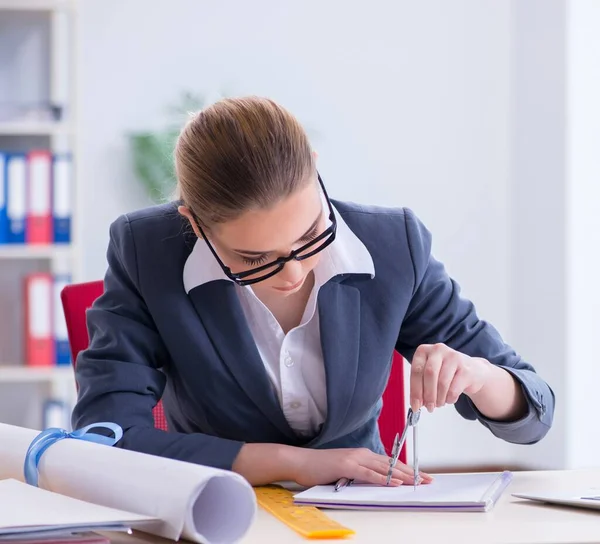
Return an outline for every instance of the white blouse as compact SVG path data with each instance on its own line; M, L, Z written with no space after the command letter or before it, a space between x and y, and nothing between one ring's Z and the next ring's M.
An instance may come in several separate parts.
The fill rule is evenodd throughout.
M374 264L368 250L336 212L337 226L336 240L320 253L320 259L314 270L315 282L299 325L285 334L273 314L256 296L250 286L237 286L237 292L248 324L265 367L265 371L276 389L283 412L291 428L300 436L312 436L318 433L327 415L326 379L319 330L319 315L316 309L319 288L336 275L351 273L367 273L374 277ZM211 281L225 279L231 281L224 273L203 240L197 240L184 268L184 283L187 293L194 287Z

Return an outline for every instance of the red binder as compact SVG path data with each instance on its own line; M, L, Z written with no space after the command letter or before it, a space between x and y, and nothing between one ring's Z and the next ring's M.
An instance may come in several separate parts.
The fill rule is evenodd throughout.
M35 150L29 152L27 156L27 205L26 228L26 243L31 244L49 244L53 242L52 195L52 154L46 150Z
M26 362L27 366L53 366L55 361L55 354L52 330L52 318L53 280L50 273L34 273L26 276L25 281L25 340Z

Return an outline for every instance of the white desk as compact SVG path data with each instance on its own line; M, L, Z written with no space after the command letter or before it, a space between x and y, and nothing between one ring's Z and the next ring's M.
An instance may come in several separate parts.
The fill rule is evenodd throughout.
M260 508L255 523L241 544L285 544L321 542L341 542L364 544L393 543L398 544L426 544L430 543L451 544L455 543L482 544L490 543L517 544L600 543L600 511L578 509L537 504L512 497L511 493L520 491L565 490L600 486L600 469L584 471L558 471L516 472L513 480L494 509L487 513L411 512L375 512L327 510L328 515L357 532L355 536L345 540L309 540L303 538ZM112 537L114 542L129 544L148 542L161 543L166 541L147 537L140 533L132 537Z

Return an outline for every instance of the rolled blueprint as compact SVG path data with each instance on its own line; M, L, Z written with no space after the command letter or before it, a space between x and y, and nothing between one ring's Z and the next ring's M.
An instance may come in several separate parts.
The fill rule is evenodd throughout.
M236 473L75 439L63 439L53 444L43 453L39 465L39 488L96 504L152 517L160 521L139 529L144 531L174 540L182 538L204 544L225 544L239 541L248 531L256 516L256 498L253 489L247 481ZM39 433L35 430L0 423L0 479L12 478L24 482L24 464L29 445Z

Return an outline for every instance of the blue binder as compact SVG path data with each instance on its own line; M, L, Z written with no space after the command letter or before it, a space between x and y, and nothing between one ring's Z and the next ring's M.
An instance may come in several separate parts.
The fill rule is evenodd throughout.
M71 204L72 194L72 156L68 153L53 155L53 202L52 207L54 238L54 243L70 243L71 239L71 228L72 208Z
M49 428L56 428L70 430L70 412L67 405L64 401L56 399L48 399L43 403L42 410L42 429L45 430Z
M62 289L71 282L70 276L66 274L64 275L58 275L54 276L53 294L53 308L54 312L53 323L53 332L55 348L55 360L57 365L71 365L71 359L70 347L69 343L67 327L60 297Z
M7 187L6 164L6 153L0 152L0 245L6 243L8 235L7 212L6 208L7 200Z
M20 244L24 244L26 240L27 187L27 158L25 154L21 153L8 153L5 158L6 164L5 170L6 186L7 187L6 194L7 233L6 238L7 243Z

